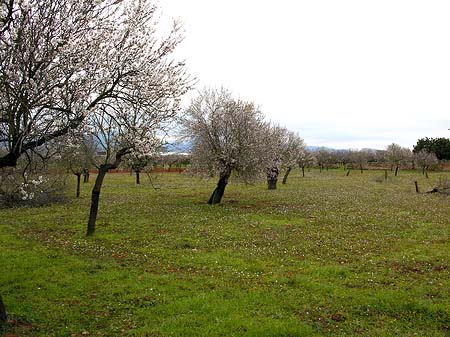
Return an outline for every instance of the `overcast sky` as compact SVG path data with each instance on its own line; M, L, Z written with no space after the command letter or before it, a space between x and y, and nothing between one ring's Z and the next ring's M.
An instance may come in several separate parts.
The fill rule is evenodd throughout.
M160 6L164 16L182 19L186 37L176 55L186 60L190 73L199 79L198 86L226 87L242 99L254 101L271 121L298 132L308 145L325 146L337 148L373 148L382 149L393 142L411 148L420 137L450 137L450 10L450 1L379 0L375 1L355 0L276 0L160 0Z

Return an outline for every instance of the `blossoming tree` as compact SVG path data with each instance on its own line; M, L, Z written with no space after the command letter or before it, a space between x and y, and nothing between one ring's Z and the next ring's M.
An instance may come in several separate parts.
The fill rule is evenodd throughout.
M285 184L287 183L287 179L291 171L298 163L301 159L305 157L306 146L303 139L296 133L291 131L285 130L285 141L283 145L282 153L283 165L285 169L285 172L282 183Z
M180 112L180 98L190 87L191 83L183 62L176 62L170 56L182 39L179 26L176 22L166 35L159 34L157 8L153 0L120 1L114 0L13 0L15 1L0 1L0 167L15 166L21 155L67 133L71 129L76 129L83 123L91 124L94 129L98 127L97 121L103 122L111 118L114 127L120 125L120 131L114 131L114 138L118 145L113 161L104 162L94 187L88 233L93 234L101 184L105 173L120 162L124 155L140 149L147 149L156 144L155 138L164 123L171 121ZM6 317L0 296L0 320Z
M268 129L268 123L264 122L264 117L253 103L233 98L228 90L205 89L193 100L186 112L186 117L183 123L183 134L191 139L193 143L191 165L193 170L198 173L206 174L210 176L218 175L219 179L216 187L208 201L209 204L216 204L221 202L226 187L233 172L239 177L248 182L253 181L260 176L264 156L263 133Z
M106 0L16 0L0 2L0 150L0 167L15 166L19 157L24 153L66 133L72 128L76 128L91 114L95 112L98 105L109 104L109 99L134 100L137 93L146 97L148 102L157 100L161 97L173 97L172 108L177 109L176 99L185 91L187 83L183 63L171 61L168 57L182 39L177 23L167 36L163 37L156 31L158 14L152 0L126 1Z

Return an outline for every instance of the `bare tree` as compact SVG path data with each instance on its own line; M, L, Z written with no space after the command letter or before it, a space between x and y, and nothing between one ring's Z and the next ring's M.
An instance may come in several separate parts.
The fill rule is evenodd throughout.
M262 161L262 156L264 149L261 135L268 126L264 121L262 115L253 103L243 101L239 99L233 99L230 93L224 89L204 89L191 103L186 112L186 117L183 123L183 135L192 139L192 157L191 168L194 172L206 174L210 176L219 175L217 186L209 199L208 204L216 204L221 202L226 187L233 172L239 177L248 182L253 181L260 176Z
M15 166L19 157L24 153L66 133L71 129L78 127L89 114L95 113L97 105L108 104L108 100L135 100L134 92L149 96L148 101L160 96L170 96L176 98L186 91L186 78L183 64L170 61L168 56L182 39L177 23L167 37L163 38L155 32L157 20L156 7L151 0L144 0L128 2L112 0L97 1L93 0L15 0L0 2L0 147L5 151L0 158L0 167ZM177 108L178 101L174 100L173 109Z
M400 145L393 143L391 145L387 146L385 154L386 156L386 161L391 164L391 171L395 166L395 176L397 176L400 165L407 159L411 152L409 149L401 147Z

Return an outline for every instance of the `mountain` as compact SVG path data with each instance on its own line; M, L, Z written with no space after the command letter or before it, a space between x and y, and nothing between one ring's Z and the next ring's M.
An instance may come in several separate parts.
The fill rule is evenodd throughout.
M164 146L164 150L167 152L184 153L188 153L191 151L192 147L192 143L189 141L184 141L180 142L177 142L169 143ZM336 152L347 151L350 149L338 149L320 146L306 146L306 149L311 152L316 152L322 150L330 151L331 152ZM375 152L378 150L372 149L362 149L365 151L371 152Z
M164 150L167 152L184 153L188 153L190 152L192 147L192 143L188 141L183 141L185 142L175 142L164 145Z

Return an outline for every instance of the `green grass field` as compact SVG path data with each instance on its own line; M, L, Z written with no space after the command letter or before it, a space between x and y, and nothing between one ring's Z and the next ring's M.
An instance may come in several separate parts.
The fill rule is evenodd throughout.
M0 209L0 291L12 320L2 333L7 336L362 336L450 336L450 196L431 194L416 194L413 181L417 179L422 190L432 189L439 177L450 173L432 173L427 181L420 173L400 171L399 177L383 180L384 171L352 172L348 178L342 169L319 173L313 170L303 179L296 170L285 185L280 184L277 191L267 191L263 183L249 187L232 180L225 193L223 204L212 207L206 204L216 181L206 181L180 174L160 174L152 176L152 183L143 175L141 187L134 184L134 178L126 174L107 174L102 194L96 235L87 239L85 233L93 181L82 185L82 197L75 200L75 177L70 177L67 203L49 207Z

